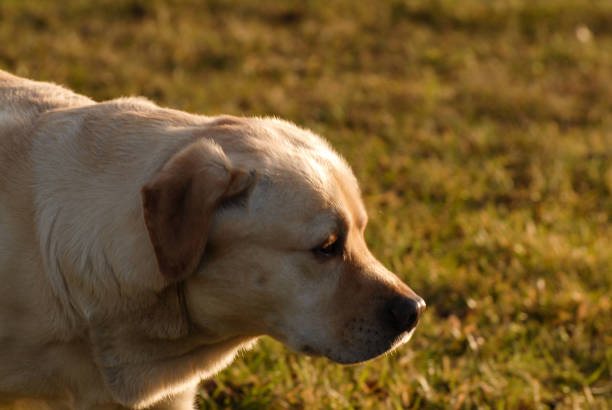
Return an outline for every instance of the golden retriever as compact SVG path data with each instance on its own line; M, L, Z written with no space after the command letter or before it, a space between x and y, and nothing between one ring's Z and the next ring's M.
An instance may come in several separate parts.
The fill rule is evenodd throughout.
M268 334L297 352L322 356L347 365L376 357L408 341L425 306L424 301L387 269L368 250L363 235L367 219L356 180L346 162L320 137L285 121L269 118L205 117L159 107L143 98L125 98L99 103L54 84L31 81L0 71L0 404L12 408L92 409L101 408L191 408L197 383L228 365L239 350L251 347L259 336Z

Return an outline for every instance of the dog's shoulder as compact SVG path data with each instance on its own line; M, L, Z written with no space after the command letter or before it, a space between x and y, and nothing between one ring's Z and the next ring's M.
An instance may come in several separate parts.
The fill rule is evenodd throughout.
M32 131L36 125L41 115L48 111L55 109L96 104L93 100L55 84L24 79L0 70L0 170L0 174L7 176L10 170L16 172L28 157L31 146Z

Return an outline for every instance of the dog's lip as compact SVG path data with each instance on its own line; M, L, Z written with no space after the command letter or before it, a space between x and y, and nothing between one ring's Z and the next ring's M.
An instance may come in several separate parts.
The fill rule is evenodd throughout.
M302 353L309 356L316 357L322 356L322 354L316 349L310 345L306 344L302 346L301 345L300 352Z
M415 327L409 331L402 333L389 343L387 348L383 348L379 351L372 352L368 352L363 356L356 354L354 358L348 358L344 355L339 355L335 357L331 350L327 350L324 355L326 358L342 365L355 365L379 358L394 351L399 347L403 345L411 339L414 333Z

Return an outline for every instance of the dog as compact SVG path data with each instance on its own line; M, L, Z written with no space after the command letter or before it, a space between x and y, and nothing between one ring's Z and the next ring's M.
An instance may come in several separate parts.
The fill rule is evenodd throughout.
M251 348L258 337L268 334L294 351L348 365L368 360L399 347L409 339L426 305L423 300L369 252L363 237L368 218L351 168L320 136L276 118L208 117L162 108L143 98L122 98L99 103L54 84L27 80L0 70L0 404L12 408L93 409L114 408L192 409L197 383L228 365L240 350Z

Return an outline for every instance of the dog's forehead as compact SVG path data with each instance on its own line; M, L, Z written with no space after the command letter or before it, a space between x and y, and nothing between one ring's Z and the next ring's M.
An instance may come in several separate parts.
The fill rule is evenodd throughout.
M239 121L219 142L226 148L231 159L241 168L257 170L259 177L253 193L252 206L260 210L274 208L274 213L285 218L307 220L325 212L334 212L341 215L344 219L364 219L364 210L357 181L346 161L321 137L310 131L299 127L289 122L273 118L250 118Z
M271 182L293 185L300 191L319 197L325 201L334 201L338 195L339 185L345 186L347 192L353 197L360 197L358 185L352 171L346 162L329 144L326 140L310 131L298 127L285 121L273 119L264 121L265 128L261 133L270 140L263 149L267 158L268 176Z
M314 229L318 232L331 231L339 224L354 224L361 226L367 218L357 183L351 171L339 157L329 159L328 155L336 155L332 153L325 153L325 158L317 157L318 153L312 152L293 159L292 163L285 162L286 168L282 165L261 177L256 190L256 206L267 209L274 208L274 218L280 216L282 221L308 225L309 229ZM316 236L317 232L311 232Z
M360 189L356 180L351 172L351 178L347 178L347 175L337 174L335 175L336 185L340 194L338 199L339 205L345 209L348 214L348 216L357 227L361 228L366 225L368 218L365 206L363 202ZM348 183L344 181L349 181Z

